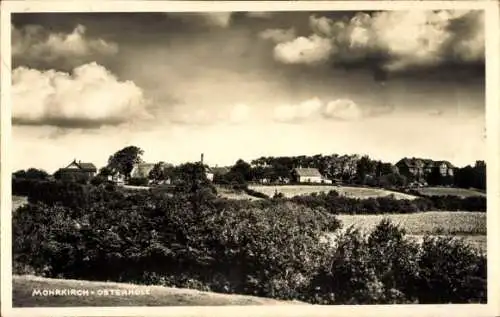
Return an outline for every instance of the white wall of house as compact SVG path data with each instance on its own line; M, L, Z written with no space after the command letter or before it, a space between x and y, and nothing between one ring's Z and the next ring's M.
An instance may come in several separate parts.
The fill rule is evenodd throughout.
M320 176L300 176L299 178L299 182L304 183L321 183L322 181L322 177Z

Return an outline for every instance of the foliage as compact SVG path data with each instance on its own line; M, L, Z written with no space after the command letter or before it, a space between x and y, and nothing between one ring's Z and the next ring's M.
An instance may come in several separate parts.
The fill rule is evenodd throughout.
M322 192L317 194L296 196L289 199L291 201L300 205L307 206L311 208L323 207L329 212L335 214L343 213L344 214L367 214L390 213L409 213L432 210L455 211L486 211L486 197L477 196L475 197L467 197L463 198L455 196L435 197L421 197L412 200L404 199L396 199L390 196L364 199L352 198L341 196L335 191L331 191L327 193Z
M148 179L146 178L133 177L129 179L128 184L134 186L147 186L149 183Z
M210 196L201 197L200 192L171 196L146 192L138 192L112 201L96 200L83 214L65 206L57 205L31 204L18 210L14 217L14 245L15 261L33 268L37 273L45 276L137 282L157 282L161 280L151 278L156 275L172 282L171 277L183 272L202 285L209 285L211 290L223 292L234 292L281 298L295 298L302 294L301 289L320 263L327 246L318 243L323 232L335 230L339 225L338 221L322 212L305 210L286 203L260 206L223 200L215 200Z
M120 173L124 175L128 178L133 168L134 164L141 163L142 161L141 156L143 155L144 151L140 148L136 146L128 146L118 151L109 157L107 167L112 170Z
M13 176L16 178L28 179L35 180L45 180L48 178L49 174L45 171L41 169L31 168L30 168L26 170L19 170L13 173Z
M485 302L487 297L486 290L487 281L486 274L487 270L486 265L486 257L482 255L478 255L472 248L455 238L441 238L425 237L422 246L421 254L419 259L420 275L418 288L419 290L419 301L424 304L437 302L444 303L450 303Z

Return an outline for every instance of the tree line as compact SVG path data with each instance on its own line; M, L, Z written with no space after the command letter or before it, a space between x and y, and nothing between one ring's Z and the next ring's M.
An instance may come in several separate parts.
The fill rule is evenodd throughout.
M302 155L298 156L261 157L247 162L242 159L238 159L233 166L228 166L223 173L219 169L214 172L214 183L235 185L253 182L282 183L288 182L293 179L291 173L294 168L316 168L326 179L335 180L344 183L383 187L404 187L410 184L414 180L411 175L400 173L394 164L373 159L366 155L323 155L319 154L311 156ZM447 185L464 188L486 189L486 165L484 161L478 161L473 165L469 165L461 168L455 167L453 171L453 176L441 176L437 168L425 175L425 181L430 185ZM120 174L130 181L132 171L135 164L144 162L143 158L144 150L136 146L127 146L111 155L108 160L107 165L100 169L97 178L104 180L113 175ZM178 167L164 162L157 162L144 180L135 180L139 182L173 180L178 178ZM14 176L20 178L33 178L44 179L50 176L45 171L34 168L15 172ZM204 165L205 171L209 170L209 166Z

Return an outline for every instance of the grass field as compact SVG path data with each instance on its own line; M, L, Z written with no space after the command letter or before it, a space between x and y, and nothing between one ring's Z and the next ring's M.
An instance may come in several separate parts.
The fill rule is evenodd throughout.
M215 306L232 305L268 305L301 304L305 303L294 301L280 301L271 299L249 296L224 294L205 292L189 289L185 289L156 286L151 286L106 282L93 282L87 281L43 278L29 275L13 275L13 307L57 307L96 306L206 306L211 305ZM65 289L88 290L89 296L33 296L33 290L57 290ZM138 291L139 295L113 295L103 296L102 290L131 290Z
M309 185L280 185L274 186L254 185L249 187L250 189L261 192L272 197L276 191L283 193L288 198L300 195L305 195L322 192L327 192L334 190L347 197L356 198L372 198L388 196L388 195L393 194L396 199L415 199L415 196L402 193L394 192L378 188L339 186L317 185L319 186Z
M486 193L474 190L461 188L456 188L436 187L425 187L427 188L423 188L417 189L418 192L423 195L434 196L440 196L451 195L463 197L480 196L486 196Z
M344 228L354 225L364 231L367 232L371 230L384 218L388 218L394 223L405 229L409 237L420 241L425 234L436 236L453 236L462 238L476 248L482 251L486 252L486 213L482 212L425 212L410 214L363 215L339 215L338 218L342 223Z

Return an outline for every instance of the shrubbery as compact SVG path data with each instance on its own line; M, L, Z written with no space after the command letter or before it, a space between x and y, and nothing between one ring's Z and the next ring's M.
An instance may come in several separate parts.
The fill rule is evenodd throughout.
M137 186L146 186L150 183L149 182L148 178L130 178L128 182L130 184L128 185Z
M313 208L323 207L332 214L368 214L391 213L410 213L434 210L453 211L486 211L486 198L481 196L463 198L456 196L432 197L419 197L413 200L405 199L396 199L392 196L362 199L345 197L341 196L335 191L329 191L331 192L297 196L288 199L297 204Z
M419 245L404 238L405 232L384 219L369 235L363 235L358 229L350 228L338 237L335 248L328 265L321 269L312 281L310 286L313 291L313 299L315 303L330 304L339 303L348 304L435 303L486 303L486 257L477 253L462 241L454 238L445 238L425 237L423 244Z
M83 187L69 187L68 192L77 195L84 193L86 203L79 209L67 201L68 194L48 199L33 199L13 215L13 245L14 273L34 273L45 276L97 280L108 280L194 288L220 292L248 294L283 299L296 299L316 303L339 304L354 303L465 302L486 300L486 259L462 243L443 239L426 239L422 247L405 240L403 231L384 221L368 237L351 228L340 235L333 245L321 242L326 232L337 232L340 223L323 206L305 207L281 198L253 202L216 199L210 187L201 187L191 191L172 193L143 191L124 194L111 186Z

